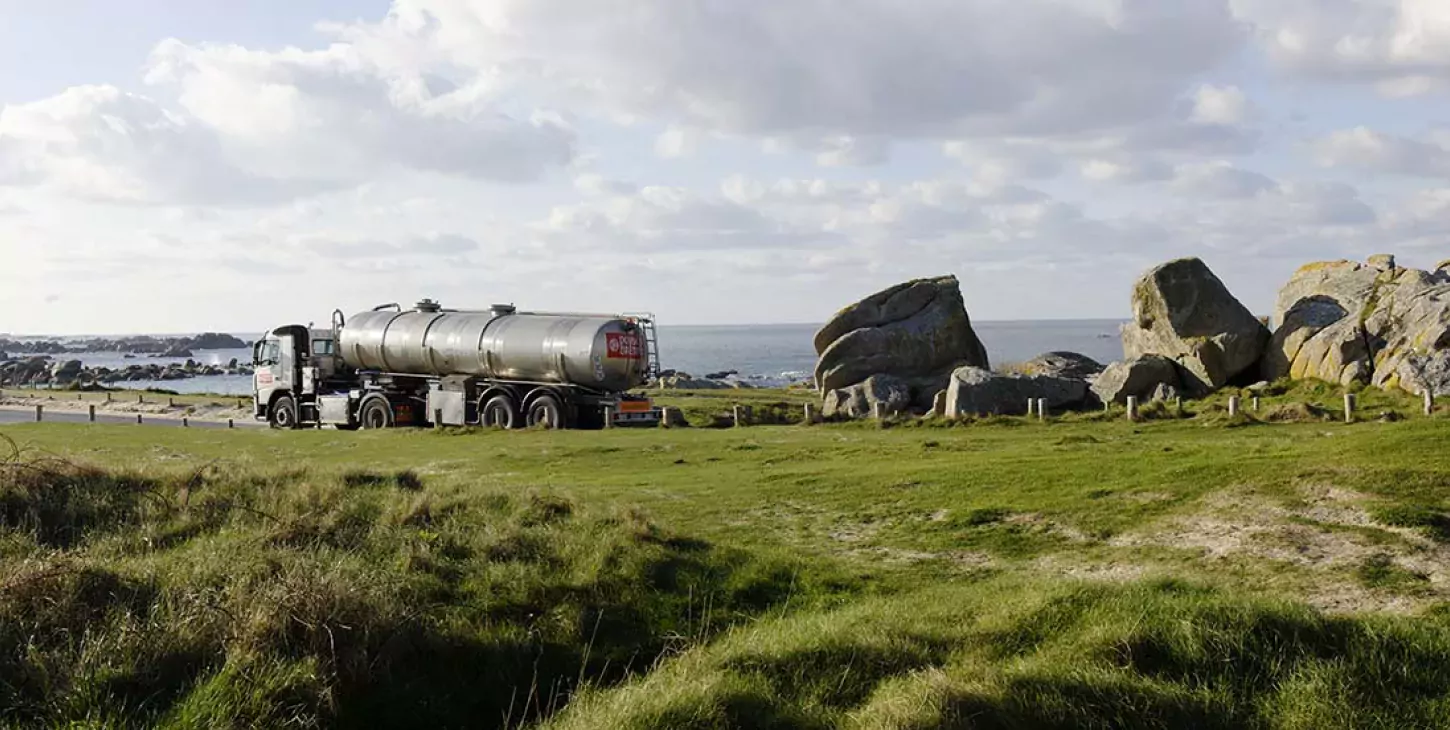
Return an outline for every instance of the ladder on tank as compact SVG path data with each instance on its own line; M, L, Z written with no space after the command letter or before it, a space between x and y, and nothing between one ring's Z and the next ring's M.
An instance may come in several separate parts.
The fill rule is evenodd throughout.
M639 324L645 339L646 353L646 378L650 381L656 381L660 377L661 367L657 345L657 336L653 314L641 313L627 315Z

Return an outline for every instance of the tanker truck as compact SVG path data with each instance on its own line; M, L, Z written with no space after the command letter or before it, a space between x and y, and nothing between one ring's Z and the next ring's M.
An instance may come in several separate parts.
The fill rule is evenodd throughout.
M648 398L629 393L660 373L653 316L523 312L510 305L495 305L487 310L447 310L429 298L406 310L392 303L348 316L334 310L330 329L294 324L277 327L254 343L254 417L280 429L330 426L346 430L417 426L454 426L576 428L658 425L661 415Z

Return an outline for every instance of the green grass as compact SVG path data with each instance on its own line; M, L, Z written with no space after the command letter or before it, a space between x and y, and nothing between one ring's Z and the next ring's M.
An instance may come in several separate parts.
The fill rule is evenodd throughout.
M1362 408L1403 411L1403 420L1317 418L1307 406L1332 407L1337 389L1278 385L1263 394L1260 409L1229 420L1221 396L1131 424L1119 411L1056 416L1044 423L1021 418L583 432L190 430L48 423L0 427L23 450L0 470L0 725L211 727L275 726L462 727L1425 727L1450 723L1450 593L1443 558L1450 465L1424 456L1450 447L1445 419L1421 417L1412 398L1364 392ZM808 403L799 392L653 393L704 415L737 404ZM1264 418L1269 409L1306 403L1307 418Z

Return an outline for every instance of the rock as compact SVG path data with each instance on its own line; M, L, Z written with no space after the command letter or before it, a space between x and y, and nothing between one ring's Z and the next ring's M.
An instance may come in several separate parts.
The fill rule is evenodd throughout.
M722 380L734 375L738 375L738 371L734 370L728 370L708 374L704 377L707 379L714 380Z
M1046 398L1048 409L1074 408L1081 405L1087 398L1088 386L1085 381L1044 375L1003 375L973 366L966 366L953 371L946 394L944 413L946 417L955 418L967 415L1014 415L1026 413L1028 399Z
M936 418L945 418L948 390L939 390L933 398L933 403L930 415Z
M1057 351L1044 354L1022 364L1018 371L1025 375L1046 375L1071 379L1088 380L1102 372L1105 366L1086 356L1078 353Z
M827 392L823 401L822 412L825 417L842 417L861 418L873 415L875 403L883 403L887 414L892 415L906 411L911 404L911 388L906 382L889 375L875 375L860 383Z
M156 355L156 357L167 358L190 358L195 354L189 349L180 345L176 345Z
M1129 396L1144 400L1151 399L1163 385L1180 392L1182 386L1181 369L1171 360L1163 356L1149 355L1128 361L1113 363L1094 379L1091 390L1102 403L1126 403Z
M1181 396L1179 389L1172 385L1164 383L1160 383L1154 390L1149 399L1150 401L1173 402Z
M1234 298L1221 281L1199 258L1186 258L1172 261L1153 268L1141 277L1135 285L1132 298L1134 321L1125 326L1122 331L1125 359L1131 360L1148 355L1159 355L1177 362L1185 372L1183 387L1198 393L1206 393L1229 384L1258 363L1270 340L1270 333L1261 321Z
M1265 378L1314 379L1344 385L1363 383L1386 388L1401 388L1417 394L1427 388L1437 393L1450 391L1450 343L1450 278L1441 273L1396 266L1381 256L1363 264L1344 260L1313 263L1300 268L1280 292L1278 308L1282 313L1262 369Z
M1392 272L1396 269L1395 256L1391 254L1377 254L1369 257L1366 263L1372 268L1380 272Z
M55 363L50 370L50 381L59 384L67 384L73 382L79 378L84 370L83 362L79 360L71 360Z
M823 395L863 382L876 375L888 375L908 384L912 406L925 410L936 392L946 387L952 370L965 365L989 367L987 352L971 326L956 276L911 281L883 290L841 310L817 332L813 342L819 358L813 374L819 390Z

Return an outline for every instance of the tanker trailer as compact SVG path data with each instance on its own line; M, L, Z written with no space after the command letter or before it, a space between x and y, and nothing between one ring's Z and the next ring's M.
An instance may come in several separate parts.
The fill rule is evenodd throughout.
M393 303L345 317L336 310L330 331L294 325L276 328L255 345L254 416L278 428L331 425L343 429L450 425L454 426L583 428L658 424L660 413L647 398L628 393L659 374L653 316L516 311L512 305L496 305L487 310L449 310L426 298L408 311Z

